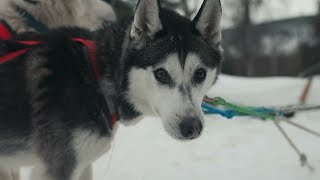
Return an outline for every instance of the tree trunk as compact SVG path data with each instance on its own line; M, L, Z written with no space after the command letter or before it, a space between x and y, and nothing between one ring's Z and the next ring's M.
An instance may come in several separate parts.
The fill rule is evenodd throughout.
M245 26L247 26L251 25L252 21L251 23L251 0L242 0L243 13L243 23L241 23Z
M253 76L254 74L254 60L252 57L250 46L250 30L252 22L251 19L251 0L242 0L243 15L243 19L241 24L242 28L243 36L243 54L248 63L247 66L247 70L246 75L249 76Z

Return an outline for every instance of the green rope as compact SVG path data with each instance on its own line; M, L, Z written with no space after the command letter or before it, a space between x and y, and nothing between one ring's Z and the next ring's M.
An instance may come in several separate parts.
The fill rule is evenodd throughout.
M221 97L217 97L212 100L207 102L215 106L224 106L224 107L235 111L241 114L246 114L252 116L258 117L264 119L269 119L274 120L276 119L276 115L260 112L255 111L250 107L248 107L236 105L232 103L228 102L222 98Z
M293 141L279 124L280 120L309 133L318 137L320 137L320 133L317 132L285 118L280 117L284 115L286 117L286 113L294 113L299 111L316 110L320 110L320 105L310 106L303 105L299 106L290 106L279 108L265 108L257 107L259 108L243 106L238 105L228 102L222 98L218 97L214 98L205 97L203 105L204 111L214 114L219 114L225 117L230 118L236 116L247 115L264 119L268 119L272 120L278 129L298 155L299 155L302 166L306 165L310 170L314 169L309 163L306 155L301 152ZM217 106L223 106L224 110L215 107Z

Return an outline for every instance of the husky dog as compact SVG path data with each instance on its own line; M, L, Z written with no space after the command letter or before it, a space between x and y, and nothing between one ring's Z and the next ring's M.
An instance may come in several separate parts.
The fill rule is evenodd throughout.
M222 13L220 0L205 0L193 21L179 15L169 10L162 8L159 0L139 0L132 22L128 24L122 24L112 23L93 33L88 32L82 29L70 28L65 28L54 30L46 34L37 35L31 38L43 42L27 50L29 51L11 61L0 64L0 167L7 169L27 165L35 166L32 180L78 180L81 176L85 179L90 179L90 164L109 149L115 128L111 131L107 131L105 125L108 118L99 118L100 106L100 100L112 100L121 117L119 123L130 124L141 116L146 115L154 115L159 116L163 123L165 130L174 138L182 140L190 140L199 137L203 129L204 123L204 116L201 109L201 102L209 88L216 82L222 59L220 22ZM87 39L96 42L96 60L102 76L96 81L90 80L93 72L84 67L89 58L86 50L80 43L74 42L74 38ZM98 96L101 92L104 97Z
M24 16L28 14L32 15L35 19L45 25L49 28L54 28L64 26L75 26L80 27L87 28L91 30L95 30L100 27L104 21L110 21L115 19L115 14L112 9L110 5L101 0L0 0L0 20L4 20L12 29L14 31L18 33L26 32L35 31L34 27L30 27L25 21Z

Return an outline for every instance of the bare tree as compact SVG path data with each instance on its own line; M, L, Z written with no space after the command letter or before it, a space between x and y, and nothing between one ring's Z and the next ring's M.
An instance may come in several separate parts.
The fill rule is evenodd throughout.
M242 53L245 58L248 59L247 74L247 76L251 76L253 74L254 68L254 60L251 56L251 48L249 36L250 36L250 31L252 24L252 18L251 13L252 15L252 9L262 4L263 0L240 0L239 2L238 0L239 6L239 10L238 8L239 13L237 17L239 18L237 23L236 21L235 24L239 26L239 28L241 36L239 36L239 40L243 43L242 48Z
M161 0L161 3L163 6L168 8L177 10L177 9L182 11L184 15L190 18L196 11L197 9L197 5L196 3L200 1L198 0ZM194 6L190 6L190 5L193 1Z
M113 8L116 14L117 18L119 22L122 22L130 20L133 15L133 4L132 4L128 2L134 2L136 1L131 1L113 0L103 0L110 4Z
M233 25L236 26L244 26L251 25L252 23L252 14L256 9L258 7L264 3L265 2L267 1L263 0L226 0L225 2L226 8L229 12L233 12L232 15L231 20L233 21Z
M264 5L264 3L269 3L269 1L265 0L226 0L226 9L230 12L234 12L232 17L231 18L233 26L237 27L238 33L238 37L237 41L238 41L240 45L238 47L242 49L238 49L242 52L243 59L246 59L248 63L247 65L246 74L248 76L252 76L254 72L254 66L256 59L254 59L254 57L252 49L252 45L250 36L252 29L253 22L252 15L260 6ZM273 66L276 67L276 64Z
M315 48L319 50L320 48L320 0L318 2L318 14L315 25L316 26L315 28L316 32L316 36L318 40L317 47ZM320 54L317 58L318 62L320 62Z

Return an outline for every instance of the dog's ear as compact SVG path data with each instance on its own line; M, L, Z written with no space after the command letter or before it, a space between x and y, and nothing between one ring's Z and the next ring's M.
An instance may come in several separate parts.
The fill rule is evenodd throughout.
M220 48L221 38L221 29L220 25L222 14L222 9L220 0L204 0L204 1L198 13L195 18L194 17L193 23L196 29L209 44L214 48L218 49Z
M139 0L139 1L136 8L134 18L131 29L130 34L131 39L135 42L138 47L141 47L145 45L148 40L152 40L154 38L155 34L161 30L162 30L162 26L160 18L160 2L157 0Z

